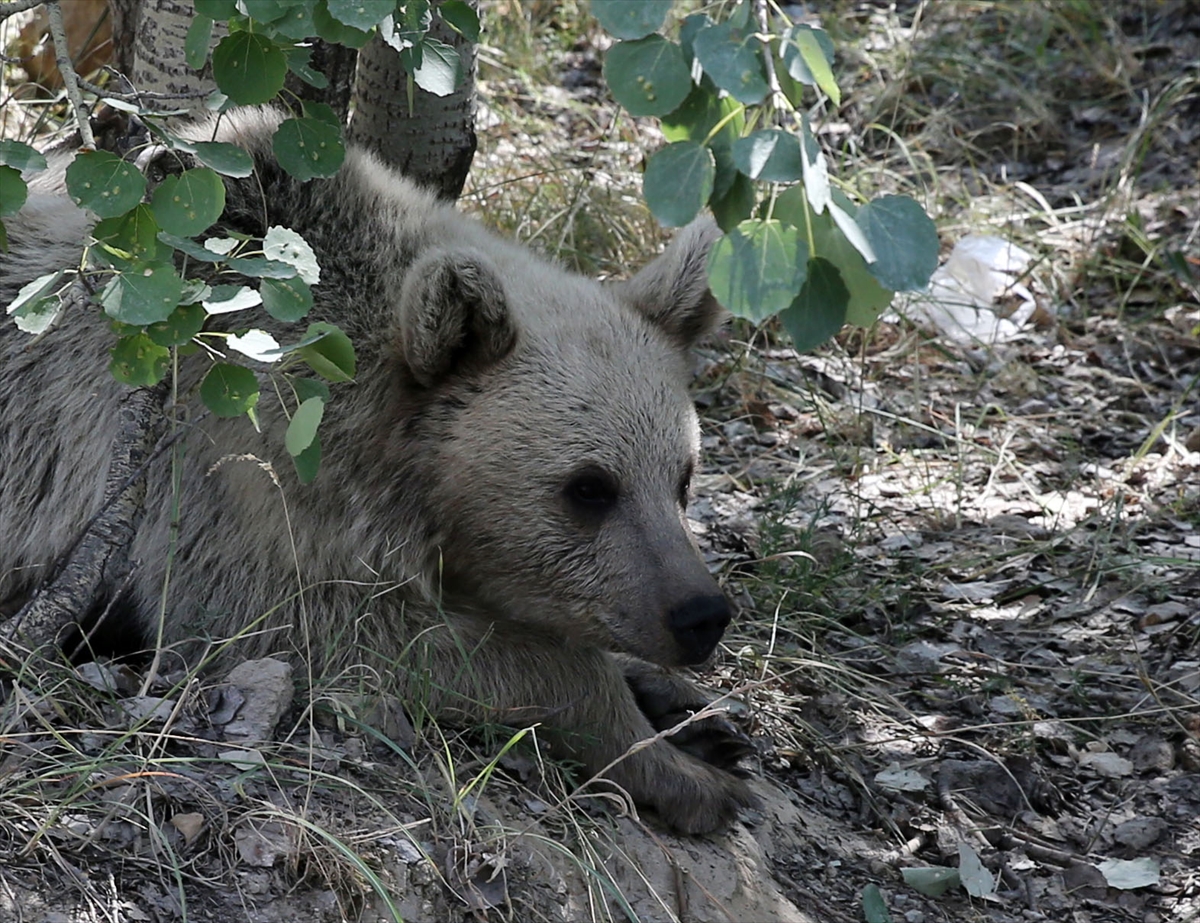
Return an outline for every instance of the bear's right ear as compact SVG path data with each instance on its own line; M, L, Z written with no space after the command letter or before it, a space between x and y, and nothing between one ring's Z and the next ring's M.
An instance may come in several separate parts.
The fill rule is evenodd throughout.
M417 383L427 387L432 386L462 363L491 364L506 355L515 343L516 334L499 274L486 256L473 249L436 250L423 256L411 265L405 274L399 299L397 320L402 353Z

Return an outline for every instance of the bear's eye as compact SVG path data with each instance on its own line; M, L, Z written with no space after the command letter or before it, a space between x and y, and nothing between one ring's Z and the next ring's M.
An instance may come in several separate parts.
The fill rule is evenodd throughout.
M589 468L572 475L565 488L565 496L572 506L581 512L592 514L604 512L616 504L618 497L618 489L616 480L611 474L598 468Z

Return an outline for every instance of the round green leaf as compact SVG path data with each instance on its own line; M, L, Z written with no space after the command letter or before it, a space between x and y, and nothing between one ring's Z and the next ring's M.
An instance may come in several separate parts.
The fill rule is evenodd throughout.
M239 31L226 35L217 46L212 55L213 74L219 90L236 103L250 105L268 102L282 89L287 71L287 59L283 49L261 34Z
M777 129L768 129L755 132L733 143L732 148L733 160L739 170L751 178L771 182L793 182L801 179L803 172L800 142L796 135Z
M719 302L737 316L759 321L778 313L790 305L802 288L807 274L808 249L795 228L786 226L777 220L750 219L741 223L717 242L710 253L708 267L710 289Z
M756 195L753 182L743 174L731 168L733 180L723 195L714 194L710 201L710 207L719 227L724 231L728 232L752 214L756 203ZM720 179L720 165L718 165L718 184Z
M345 150L338 127L316 118L292 118L284 121L274 135L272 144L274 153L280 164L289 173L302 181L317 177L324 177L336 174L344 159Z
M840 92L833 75L831 67L835 52L833 44L826 31L800 24L790 28L782 38L780 56L786 72L792 79L809 86L818 86L836 105L840 104Z
M220 174L237 178L249 177L253 171L253 160L245 150L231 143L223 142L197 142L192 145L193 152L200 161Z
M292 5L293 0L241 0L241 4L247 16L262 24L272 23L283 16L286 8Z
M692 85L690 72L679 46L657 35L651 35L639 40L617 42L607 53L604 64L604 77L614 97L632 116L661 116L672 112L687 98Z
M395 10L396 6L394 0L327 0L327 10L331 17L344 25L363 31L370 29Z
M152 386L158 383L166 374L170 358L170 350L153 342L145 333L138 333L134 335L120 338L110 352L111 359L109 369L114 378L123 383L135 386Z
M858 210L856 220L874 251L876 259L869 267L872 274L882 285L894 291L908 291L924 289L938 264L939 242L935 225L918 203L905 196L888 195L871 201Z
M318 36L330 43L338 44L357 49L362 48L370 38L370 33L345 25L330 15L327 5L323 2L317 5L313 14L314 23Z
M93 151L79 154L67 168L65 177L68 193L77 204L92 211L101 218L114 217L128 211L141 202L146 186L145 178L134 166L107 152Z
M905 883L923 895L933 898L939 898L951 889L959 886L960 878L958 870L940 867L901 868L901 874Z
M150 207L144 204L140 204L120 216L100 220L92 230L92 237L101 244L106 252L104 261L112 265L126 266L120 260L142 262L165 262L171 258L169 247L161 245L158 239L159 228ZM111 256L119 256L119 260L112 260Z
M285 322L294 322L304 317L312 307L313 301L311 290L306 282L300 277L285 279L263 279L260 285L260 292L264 308L272 317Z
M438 13L444 22L470 42L478 42L480 34L480 21L477 12L473 9L463 0L446 0L438 8Z
M237 7L236 0L193 0L197 15L202 15L210 19L221 21L227 20L237 14Z
M114 276L101 293L99 300L106 314L119 322L135 326L142 326L166 320L178 306L183 290L183 282L172 265L165 263L138 263Z
M208 228L220 217L225 205L225 187L218 174L206 166L185 171L177 176L168 176L155 191L152 198L152 209L160 227L169 233L183 237L195 236Z
M204 404L218 417L235 417L250 410L257 404L259 397L259 387L257 378L251 370L242 366L225 363L217 363L207 373L200 386L200 395Z
M298 41L317 35L317 30L314 17L314 9L312 3L302 3L290 2L287 7L284 15L273 22L272 28L280 34Z
M12 166L0 166L0 216L14 214L22 208L27 198L27 187L21 176L20 171Z
M317 430L325 408L325 403L320 397L311 397L299 405L290 422L285 435L285 447L292 456L298 455L311 445L317 434Z
M28 144L14 140L0 140L0 163L14 168L20 171L40 171L46 169L47 165L46 157Z
M314 337L320 337L296 351L312 369L327 380L335 382L342 382L352 380L356 365L354 349L348 337L336 326L326 323L316 323L309 326L304 340Z
M789 307L780 314L780 319L793 341L795 348L801 352L813 349L837 333L845 323L849 292L836 266L820 257L809 260L806 280L799 294Z
M672 5L672 0L592 0L591 7L593 14L607 32L619 39L640 39L658 30L663 24Z
M715 165L711 151L699 142L689 140L672 143L654 154L649 160L643 179L645 199L651 211L662 225L669 227L680 227L690 222L708 201L713 189Z
M704 28L694 37L694 51L705 72L715 84L742 103L753 104L763 101L769 91L761 56L762 45L752 32L742 32L729 21Z
M861 900L865 923L892 923L892 918L888 910L886 902L878 886L872 883L863 888Z
M154 343L162 347L181 346L187 343L202 330L207 315L201 304L188 304L177 307L166 320L146 327L145 332Z
M24 285L5 309L6 313L12 317L17 327L24 332L35 335L42 333L52 325L62 311L62 300L58 290L65 274L62 269L39 277Z

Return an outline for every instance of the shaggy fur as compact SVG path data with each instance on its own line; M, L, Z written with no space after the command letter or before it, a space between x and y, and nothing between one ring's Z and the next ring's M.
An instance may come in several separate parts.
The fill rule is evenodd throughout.
M349 656L388 665L400 684L439 714L516 723L541 721L556 746L595 773L655 732L654 718L700 706L704 697L686 681L651 666L700 662L711 651L728 619L728 607L693 546L682 507L697 453L698 421L684 388L685 350L718 320L702 271L714 229L702 223L682 231L667 252L627 283L605 286L577 277L486 231L355 149L336 178L301 185L272 165L270 139L279 115L250 109L219 122L215 138L240 144L255 156L260 179L227 180L227 211L212 234L234 229L260 238L270 224L301 232L317 252L322 274L310 320L334 321L352 337L360 359L355 383L336 387L322 427L323 462L315 484L299 486L282 447L287 418L268 384L260 404L261 435L244 419L205 418L183 444L181 526L168 588L166 640L185 654L202 639L238 636L239 657L291 651L334 667ZM0 325L0 600L31 592L99 506L121 392L106 370L112 336L99 309L73 309L58 327L35 343L6 321ZM743 781L694 755L714 751L659 741L620 760L605 775L683 831L711 831L752 800ZM60 164L43 177L10 227L11 254L0 256L0 305L38 273L77 263L89 221L62 196ZM138 565L126 625L152 639L164 584L172 505L171 465L165 460L149 471L147 509L131 554ZM212 360L200 353L181 363L181 394L195 386ZM250 454L271 463L282 490L255 464L230 458ZM296 340L299 331L268 320L264 325L283 343Z

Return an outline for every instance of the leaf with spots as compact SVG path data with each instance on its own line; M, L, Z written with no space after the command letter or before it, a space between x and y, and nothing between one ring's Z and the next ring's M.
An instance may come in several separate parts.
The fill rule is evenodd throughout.
M116 274L100 294L100 303L106 314L119 322L135 326L141 326L166 321L179 303L183 292L184 284L172 265L165 263L140 263Z
M241 31L224 36L212 54L212 69L219 90L236 103L246 105L265 103L273 98L283 87L288 67L286 54L277 44L260 34Z
M107 152L101 151L80 153L67 168L65 177L68 193L76 204L88 209L101 218L115 217L123 214L141 202L146 188L145 178L134 166Z
M183 237L189 237L199 234L217 221L225 207L225 187L218 174L206 166L185 171L177 176L168 176L155 191L152 198L152 209L160 227L169 233Z
M140 333L120 338L110 352L110 372L117 381L134 386L152 386L162 380L167 371L170 357L170 350L157 344L147 335Z
M207 373L200 386L200 395L204 404L218 417L235 417L250 410L257 404L259 397L259 387L257 378L253 372L245 367L226 363L217 363Z
M317 177L326 177L336 174L344 159L345 151L339 128L321 119L305 117L285 120L275 133L272 144L273 150L281 166L289 173L302 181Z

